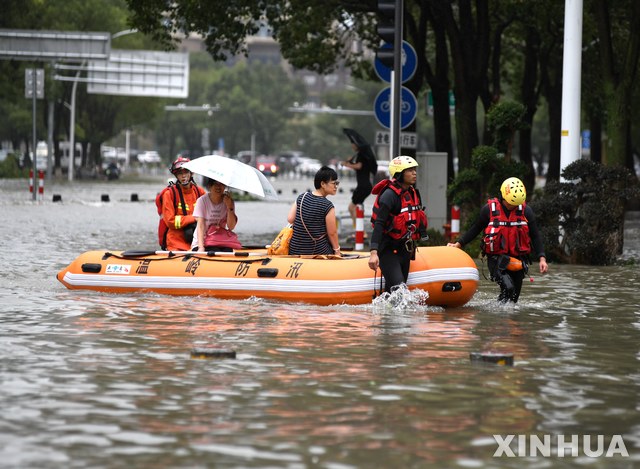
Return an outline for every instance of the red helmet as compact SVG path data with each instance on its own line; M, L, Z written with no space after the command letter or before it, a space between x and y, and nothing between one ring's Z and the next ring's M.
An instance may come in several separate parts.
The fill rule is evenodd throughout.
M175 175L175 174L185 163L190 162L190 159L185 157L179 156L172 164L170 168L170 172Z

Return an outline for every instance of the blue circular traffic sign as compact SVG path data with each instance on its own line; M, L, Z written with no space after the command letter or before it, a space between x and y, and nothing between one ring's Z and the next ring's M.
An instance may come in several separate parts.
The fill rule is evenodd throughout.
M402 83L406 82L412 78L417 68L417 55L414 48L407 42L403 40L402 57L401 61L402 65L402 74L401 72ZM374 68L376 73L380 79L388 83L391 81L391 68L385 65L377 58L374 59ZM389 43L385 43L379 49L389 49L393 48L393 45Z
M391 88L387 87L379 92L374 101L374 112L376 119L381 126L386 128L390 128L391 118ZM408 127L415 119L417 115L417 100L413 93L406 87L401 87L401 100L400 125L401 129Z

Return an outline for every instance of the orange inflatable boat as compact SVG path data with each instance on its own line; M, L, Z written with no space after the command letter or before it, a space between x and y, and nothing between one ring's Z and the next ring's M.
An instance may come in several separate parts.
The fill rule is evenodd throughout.
M173 295L198 295L229 299L242 299L256 297L279 301L313 303L322 305L339 304L361 304L370 303L376 291L380 293L380 272L376 277L368 265L369 254L362 252L345 252L342 258L321 258L309 256L272 256L261 250L239 250L232 253L151 252L139 251L92 251L82 254L67 267L57 274L57 279L70 289L81 289L115 293L150 292ZM476 291L479 280L478 270L474 262L464 251L448 247L419 247L411 267L407 284L410 289L421 289L428 292L427 304L443 306L461 306L468 302Z

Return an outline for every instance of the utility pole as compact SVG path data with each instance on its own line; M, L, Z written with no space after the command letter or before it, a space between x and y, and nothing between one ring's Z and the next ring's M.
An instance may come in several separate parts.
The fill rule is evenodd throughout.
M565 0L564 36L562 90L561 144L560 167L561 172L571 163L581 158L580 141L581 88L582 25L583 17L583 0Z

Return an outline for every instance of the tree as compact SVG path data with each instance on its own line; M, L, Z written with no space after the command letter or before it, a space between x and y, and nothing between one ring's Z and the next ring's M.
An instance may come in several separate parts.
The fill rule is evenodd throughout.
M452 182L454 175L454 144L452 135L449 100L449 93L451 89L450 74L450 64L445 25L439 9L433 7L433 2L422 1L418 3L406 18L406 35L410 43L414 45L418 59L415 77L410 81L410 87L413 91L421 89L424 81L428 84L432 94L433 104L434 143L436 152L443 152L448 155L447 166L448 181Z
M489 110L487 114L487 126L493 137L493 144L500 153L504 154L505 160L510 161L512 156L512 152L515 134L525 126L523 119L525 112L525 108L522 104L506 100L504 100L493 105Z
M456 103L456 133L458 140L458 155L460 168L466 168L470 166L472 149L480 143L478 132L477 105L478 99L482 93L482 88L487 86L487 78L490 53L489 1L485 0L476 0L474 9L471 0L462 0L458 3L455 13L452 2L435 2L434 7L440 11L440 17L443 18L449 42L454 78L454 91Z
M183 35L197 32L203 36L207 50L216 61L225 61L235 55L248 55L247 36L256 35L262 28L271 32L281 45L283 55L295 68L306 68L322 73L334 70L338 57L347 60L349 65L362 57L362 51L350 50L350 39L368 38L373 41L375 25L371 21L376 4L374 0L362 2L335 0L303 0L266 2L258 1L232 0L221 2L203 2L196 0L180 0L168 3L161 0L127 0L131 13L131 24L171 48Z
M13 148L18 149L24 142L27 149L31 147L32 122L31 107L31 100L25 99L24 94L24 66L21 62L13 61L0 61L0 140L12 142ZM37 123L39 132L42 132L42 120L38 118Z
M627 166L633 170L630 144L631 106L633 89L636 88L636 76L640 54L640 3L633 0L610 2L603 0L592 0L589 6L597 26L597 48L600 59L601 80L606 113L604 128L607 138L607 151L603 158L605 164L617 166Z
M268 154L276 149L279 137L283 130L290 115L287 110L296 101L303 102L307 93L302 82L290 80L280 66L272 65L254 64L250 67L243 63L222 71L218 80L207 89L204 95L206 102L218 102L222 110L223 119L214 119L213 126L215 132L226 139L230 148L235 148L239 150L248 149L252 133L255 134L258 152Z
M631 200L640 196L640 189L637 178L626 168L619 166L607 166L584 159L569 164L563 171L562 176L569 182L549 181L545 186L541 196L532 202L541 229L546 251L550 260L597 265L611 265L622 252L623 244L624 220L625 205ZM563 236L559 236L562 229Z
M560 177L560 155L562 84L563 4L552 0L530 2L519 18L519 24L524 28L525 40L525 65L520 82L521 99L526 108L525 121L531 125L534 121L535 106L539 105L539 98L544 96L547 106L547 133L549 137L549 149L547 179L556 180ZM530 126L520 131L520 157L526 164L531 160L526 154L531 152ZM533 188L534 175L530 174L525 180ZM537 76L537 81L532 80L532 76Z

